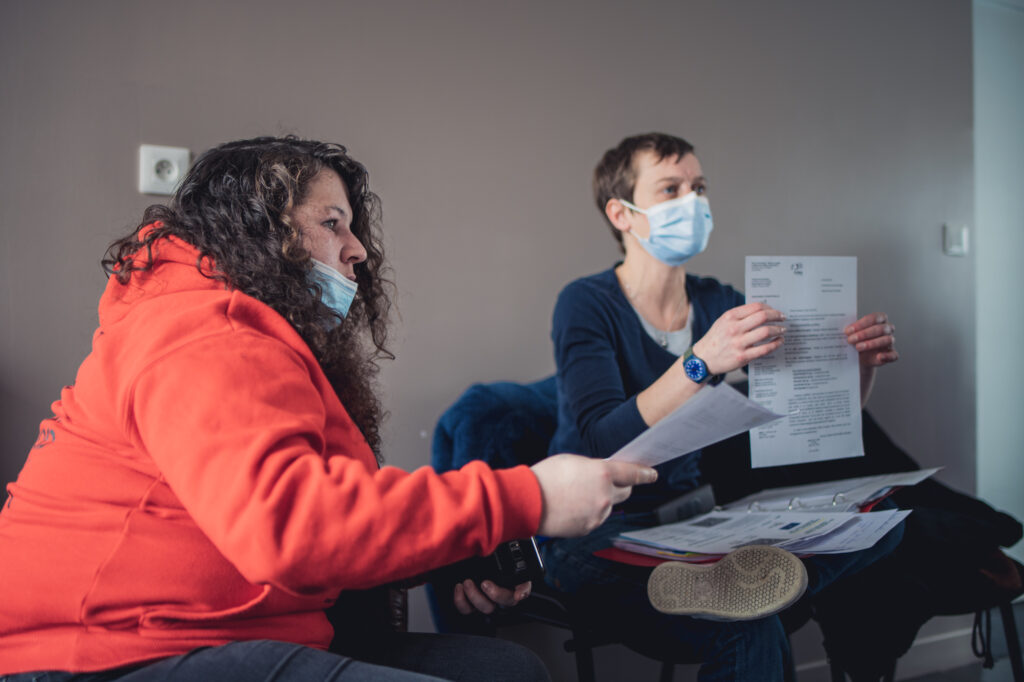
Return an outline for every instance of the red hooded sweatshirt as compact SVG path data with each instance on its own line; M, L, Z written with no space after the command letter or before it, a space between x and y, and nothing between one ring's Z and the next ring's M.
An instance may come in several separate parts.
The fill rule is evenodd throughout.
M134 273L126 286L111 278L99 306L100 324L73 386L65 387L15 483L0 515L0 675L35 670L96 671L183 653L197 647L266 637L326 649L333 633L322 610L344 589L362 589L405 578L471 555L489 553L501 542L537 532L542 500L536 479L526 466L497 472L478 462L440 476L426 466L411 473L392 467L379 468L368 445L341 404L306 344L286 321L268 306L198 273L196 249L173 239L157 243L152 270Z

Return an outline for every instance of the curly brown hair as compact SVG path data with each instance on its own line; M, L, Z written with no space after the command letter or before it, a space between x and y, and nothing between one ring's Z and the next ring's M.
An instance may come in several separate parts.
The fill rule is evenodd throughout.
M148 206L140 223L127 235L110 244L102 262L105 271L125 284L134 272L151 268L153 243L172 235L199 249L196 265L199 272L265 303L284 317L308 344L346 408L380 461L381 424L385 416L375 390L379 358L394 359L386 346L393 288L384 256L380 228L381 207L379 197L369 189L367 169L349 156L343 145L289 137L263 137L224 143L199 155L168 205ZM366 249L367 259L354 267L359 291L344 321L320 300L321 288L310 280L311 255L303 245L302 233L290 220L290 211L304 200L311 180L323 169L333 169L344 183L353 212L351 230ZM151 224L157 224L140 238L139 232ZM212 274L208 268L209 258L215 263ZM148 257L137 258L144 248Z

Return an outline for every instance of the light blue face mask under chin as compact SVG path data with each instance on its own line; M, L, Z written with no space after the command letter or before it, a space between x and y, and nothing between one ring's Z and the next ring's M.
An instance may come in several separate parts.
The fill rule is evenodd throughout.
M647 209L641 209L626 200L619 199L627 207L647 216L650 229L649 238L636 238L648 253L669 266L678 266L706 249L714 224L707 199L692 192L683 196L657 204Z
M335 269L324 263L315 259L311 259L313 267L309 274L310 280L320 286L322 293L321 299L324 304L339 314L342 318L346 317L357 292L357 283L347 278Z

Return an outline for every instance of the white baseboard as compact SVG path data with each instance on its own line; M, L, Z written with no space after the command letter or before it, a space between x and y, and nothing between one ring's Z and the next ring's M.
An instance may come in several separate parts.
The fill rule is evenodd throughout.
M975 662L980 666L980 660L972 654L971 639L972 629L970 625L973 616L948 617L933 618L922 630L909 651L899 659L896 671L896 680L903 680L931 673L948 670L968 665ZM824 657L820 657L797 664L797 678L799 682L829 682L831 678L828 664Z

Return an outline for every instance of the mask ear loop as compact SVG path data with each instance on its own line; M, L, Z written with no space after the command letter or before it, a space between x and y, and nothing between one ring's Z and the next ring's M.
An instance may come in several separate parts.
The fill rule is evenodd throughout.
M634 211L646 215L647 211L636 206L630 202L624 199L618 199L622 204Z
M635 212L645 215L647 215L647 211L636 206L632 203L624 199L616 199L623 205ZM632 227L625 232L632 235L636 240L642 242L646 241L635 235L632 231Z

